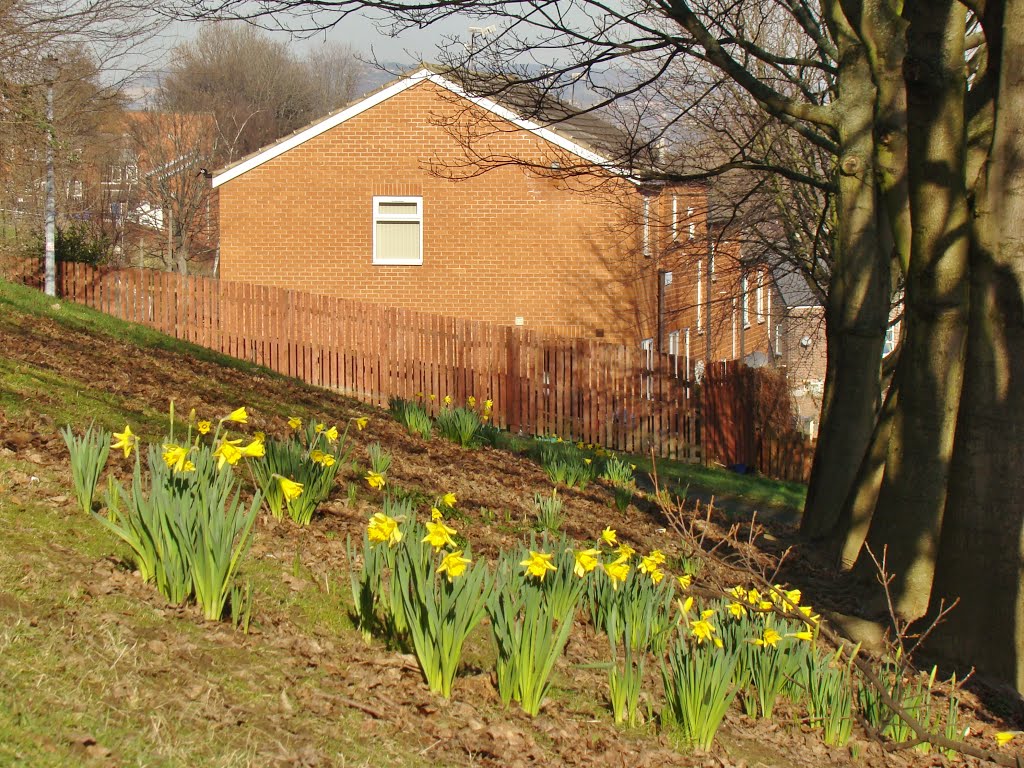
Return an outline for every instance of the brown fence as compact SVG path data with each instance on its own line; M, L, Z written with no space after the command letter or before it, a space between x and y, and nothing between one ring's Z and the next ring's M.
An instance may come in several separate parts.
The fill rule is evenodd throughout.
M547 337L520 328L448 317L277 288L143 270L59 264L57 288L61 296L109 314L345 394L385 407L390 397L419 398L436 409L447 394L459 404L471 396L494 400L494 424L521 434L552 435L634 453L654 452L660 457L748 465L776 478L803 479L811 448L795 437L771 438L757 426L745 398L748 387L735 364L710 365L700 390L677 376L678 362L667 355L650 355L639 349L583 339ZM38 287L41 283L38 260L5 265L7 277Z

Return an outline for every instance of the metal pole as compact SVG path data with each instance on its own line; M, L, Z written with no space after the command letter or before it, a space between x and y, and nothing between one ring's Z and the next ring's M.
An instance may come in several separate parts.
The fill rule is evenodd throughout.
M54 77L51 71L47 76L46 111L46 128L47 132L46 153L45 212L45 280L44 291L47 296L56 296L55 222L56 214L54 172L54 108L53 103ZM47 64L55 64L55 60L48 57Z

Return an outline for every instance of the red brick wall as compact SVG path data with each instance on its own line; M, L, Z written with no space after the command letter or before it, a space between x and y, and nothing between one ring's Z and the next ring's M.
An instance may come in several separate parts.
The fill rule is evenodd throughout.
M508 164L455 182L438 174L438 162L458 163L465 152L442 123L466 119L448 93L425 81L220 186L221 279L268 284L415 309L510 324L522 316L526 328L556 329L631 343L649 334L652 321L651 290L656 291L656 260L640 254L640 192L633 184L600 172L566 181ZM375 194L423 196L423 264L419 266L372 265L372 199ZM550 144L524 131L504 131L486 137L485 152L528 158L546 166L557 156ZM700 188L676 189L677 195L703 199ZM663 206L664 191L654 197L654 207Z

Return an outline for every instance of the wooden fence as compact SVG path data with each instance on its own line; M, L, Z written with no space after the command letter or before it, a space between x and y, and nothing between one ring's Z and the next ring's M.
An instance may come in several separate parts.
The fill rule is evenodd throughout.
M421 399L435 411L447 394L458 404L470 397L494 400L493 423L516 433L559 436L616 450L686 460L750 465L769 475L786 479L805 479L812 446L791 436L779 440L757 432L744 399L746 389L734 363L709 366L701 388L678 377L680 362L667 355L650 355L642 350L585 339L546 337L521 328L454 318L283 289L138 269L117 269L62 262L56 286L61 297L229 355L386 408L389 398ZM3 265L7 277L37 287L42 285L38 260Z

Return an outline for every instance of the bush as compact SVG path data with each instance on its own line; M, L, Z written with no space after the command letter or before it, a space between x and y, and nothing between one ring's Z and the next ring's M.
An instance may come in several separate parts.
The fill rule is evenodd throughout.
M394 397L389 400L389 410L394 418L405 427L410 434L425 439L430 439L432 432L433 425L429 415L422 405L399 398Z
M460 408L443 409L438 415L436 421L438 429L445 438L464 447L469 447L475 440L482 426L481 416L475 411L467 408Z

